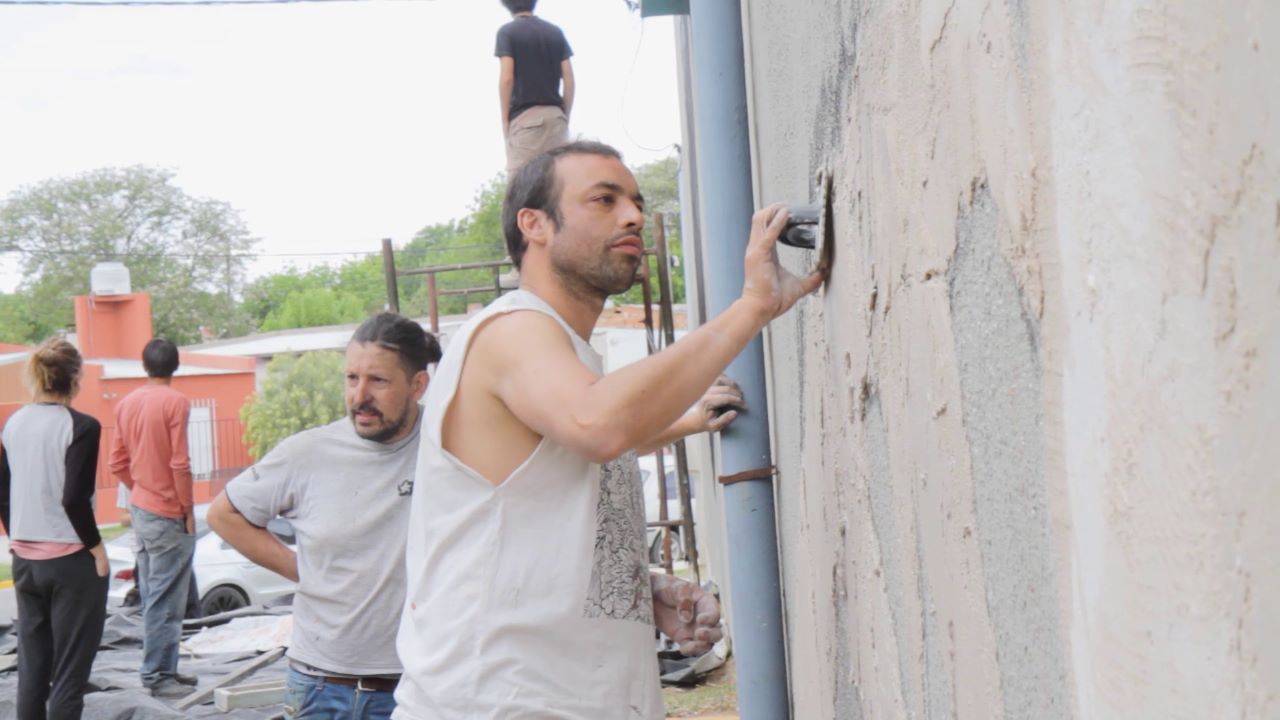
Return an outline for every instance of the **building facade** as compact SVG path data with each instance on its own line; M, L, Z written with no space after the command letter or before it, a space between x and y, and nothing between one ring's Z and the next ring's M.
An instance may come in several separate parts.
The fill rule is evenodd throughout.
M835 264L828 286L768 330L769 389L790 690L795 718L1280 718L1280 525L1271 518L1280 496L1280 255L1280 73L1280 5L1256 0L1230 4L1177 0L998 3L742 0L756 204L810 202L819 169L833 176ZM805 252L783 248L783 262L797 268L813 262Z
M98 470L98 490L95 500L98 522L115 522L120 515L116 505L117 481L107 470L107 460L115 430L115 404L129 392L145 384L148 378L141 362L142 349L152 337L151 298L146 292L115 295L79 296L75 298L76 331L73 338L85 360L80 390L72 406L98 419L103 429ZM226 482L251 462L243 440L240 409L255 390L255 363L253 358L208 356L183 351L179 368L171 385L193 401L188 426L188 441L197 502L209 501ZM30 398L22 379L30 348L7 345L0 356L0 425Z

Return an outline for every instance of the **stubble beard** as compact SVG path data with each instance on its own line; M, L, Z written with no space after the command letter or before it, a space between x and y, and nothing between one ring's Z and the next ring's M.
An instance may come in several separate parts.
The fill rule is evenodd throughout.
M398 418L388 421L385 415L377 408L370 404L365 404L349 410L349 416L357 435L366 440L381 443L386 443L402 431L406 425L410 415L410 406L407 404ZM384 422L382 427L372 431L364 431L356 422L355 413L362 409L373 409Z
M550 257L553 270L565 288L571 293L603 301L610 296L624 292L633 285L640 266L640 258L630 255L625 255L619 258L612 248L614 241L637 233L623 232L612 237L605 243L602 253L589 260L579 260L566 250L561 242L553 244Z

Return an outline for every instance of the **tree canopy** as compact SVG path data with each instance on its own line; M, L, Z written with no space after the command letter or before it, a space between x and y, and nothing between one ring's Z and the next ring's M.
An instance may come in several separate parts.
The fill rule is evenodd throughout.
M224 202L192 197L175 185L172 171L139 166L101 169L68 178L54 179L17 190L0 204L0 250L21 252L25 279L14 294L6 297L0 312L0 331L27 334L1 339L33 342L70 325L73 319L72 297L90 291L90 269L100 261L121 261L130 269L132 288L151 293L155 332L181 344L198 339L200 326L210 326L216 334L236 335L251 328L237 301L244 280L249 252L256 243L238 212Z
M260 331L321 326L357 322L384 307L385 295L381 263L364 260L350 262L338 268L321 266L304 271L296 268L261 277L249 283L245 288L242 309Z
M88 293L90 269L99 261L119 260L130 269L133 289L151 293L155 332L182 344L199 340L202 325L218 336L356 322L384 308L387 300L381 259L371 241L368 256L336 265L324 265L305 270L294 267L246 282L246 269L256 241L237 212L224 202L192 197L176 186L172 171L138 166L98 170L19 189L0 204L0 250L20 251L26 279L13 294L0 293L0 341L35 342L72 324L72 295ZM505 183L499 176L480 187L465 217L426 226L395 251L397 267L404 269L502 259L507 253L500 220ZM676 156L639 166L634 172L650 211L664 214L675 302L684 302ZM465 313L467 303L493 300L494 271L481 269L439 274L438 289L470 292L439 297L441 315ZM400 312L417 318L428 314L429 301L425 277L418 275L399 278ZM639 284L614 299L622 304L642 302ZM653 244L652 221L645 230L645 243ZM658 299L656 273L652 276L653 298Z
M674 304L685 302L685 282L683 270L683 249L680 230L680 208L678 186L678 158L673 156L638 167L633 171L646 202L646 212L649 216L644 233L645 246L654 246L653 214L661 212L664 216L664 226ZM638 283L614 300L619 303L636 304L643 302L642 286ZM651 276L652 296L655 304L659 299L658 277L655 271Z
M459 220L429 225L420 230L397 254L397 267L406 269L504 259L506 253L501 224L501 211L506 183L496 177L478 190L467 216ZM437 278L439 290L483 289L494 288L494 270L478 269L439 274ZM428 312L429 302L426 279L422 276L411 276L401 280L400 299L402 312L423 316ZM469 295L448 295L439 297L439 310L442 315L462 314L469 302L486 303L494 298L493 292L479 292Z
M342 353L330 351L275 356L267 367L267 374L258 392L249 399L241 409L241 419L244 424L244 437L253 458L258 460L284 439L297 432L331 422L346 415L343 374L345 363Z
M397 267L407 268L501 259L507 254L501 223L501 211L506 184L495 178L478 192L469 214L464 219L426 226L408 243L396 253ZM640 166L633 171L647 202L647 213L663 212L672 282L674 302L684 302L683 252L680 231L680 210L677 178L678 160L674 156ZM438 279L439 289L492 288L494 280L492 270L470 270L440 274ZM424 315L427 311L427 286L419 275L401 280L400 299L402 311L414 315ZM493 292L477 292L471 296L460 295L442 296L439 301L441 315L463 313L468 302L487 302L493 298ZM641 303L643 298L641 286L637 284L614 300L620 303ZM647 245L654 244L651 218L643 234ZM651 281L654 301L658 298L657 274L653 273Z

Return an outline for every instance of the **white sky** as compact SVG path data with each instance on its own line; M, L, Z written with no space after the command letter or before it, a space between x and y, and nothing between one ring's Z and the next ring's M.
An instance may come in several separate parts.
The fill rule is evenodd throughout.
M0 6L0 198L27 184L101 167L143 164L175 169L177 183L190 194L227 201L242 212L264 255L253 263L251 275L338 258L277 256L291 253L376 252L383 236L403 243L424 225L464 216L477 189L504 168L497 96L497 60L492 56L495 31L510 18L498 0L386 0L373 2L171 7ZM578 89L570 132L616 145L633 166L670 154L679 137L674 43L670 18L641 19L620 0L540 0L537 14L562 26L571 45ZM0 289L10 291L19 281L16 256L0 256Z

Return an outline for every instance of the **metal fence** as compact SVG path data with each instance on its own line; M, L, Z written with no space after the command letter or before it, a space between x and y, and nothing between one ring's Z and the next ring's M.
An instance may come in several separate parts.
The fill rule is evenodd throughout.
M252 463L244 437L243 423L237 418L207 419L192 419L188 424L188 445L193 479L198 482L209 482L210 496L216 495L228 481ZM115 437L116 428L103 426L102 431L100 457L97 474L97 485L99 489L115 488L119 482L111 474L109 468L110 451Z

